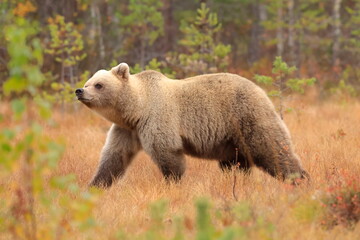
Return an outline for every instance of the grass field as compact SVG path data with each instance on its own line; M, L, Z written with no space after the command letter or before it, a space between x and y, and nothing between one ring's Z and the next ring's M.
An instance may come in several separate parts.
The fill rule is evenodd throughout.
M149 216L149 204L164 198L167 202L167 209L163 221L164 227L163 231L165 238L173 236L175 216L182 218L185 240L196 236L196 200L202 197L208 198L211 205L211 217L213 225L219 231L230 226L240 226L247 232L243 235L245 239L360 239L360 223L350 228L341 225L329 229L323 226L328 220L325 216L326 209L321 202L329 194L330 188L340 180L346 181L348 177L354 177L359 191L360 177L360 104L356 102L343 104L326 102L314 104L296 101L288 104L295 106L295 111L285 114L285 121L291 133L296 151L302 160L304 168L311 174L311 183L296 187L283 183L255 168L249 176L234 172L222 173L216 162L187 157L187 171L179 184L166 184L156 166L146 154L141 152L128 169L124 177L109 189L101 193L95 207L94 214L98 226L94 238L99 239L115 239L116 233L121 231L130 236L140 236L150 229L153 224ZM47 127L46 131L53 138L62 138L66 145L66 149L56 173L60 175L75 174L79 185L85 189L96 170L99 157L110 123L81 105L79 112L61 114L57 112L53 115L59 124L57 128ZM237 207L243 210L238 215L247 215L241 221L232 210ZM237 181L233 192L234 176ZM77 238L83 238L80 232Z

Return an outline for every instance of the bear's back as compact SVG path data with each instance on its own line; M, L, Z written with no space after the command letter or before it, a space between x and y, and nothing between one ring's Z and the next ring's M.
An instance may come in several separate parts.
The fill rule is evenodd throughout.
M255 112L262 112L272 104L267 101L266 94L252 82L235 74L222 73L202 75L181 80L165 80L159 85L164 86L164 92L170 93L163 109L166 114L170 112L172 121L177 122L175 129L178 129L186 147L191 155L207 158L211 158L215 154L212 149L218 149L219 146L230 139L235 130L239 128L241 120L247 118ZM261 107L268 104L266 108Z
M188 78L179 81L182 81L184 85L189 85L189 87L193 87L197 88L213 90L217 91L227 89L246 88L251 87L249 88L253 88L257 86L247 79L235 74L225 73L217 73L213 74L206 74Z
M199 102L203 106L209 105L209 107L219 104L225 109L230 105L238 103L240 101L253 101L248 98L263 99L268 103L266 93L259 87L251 81L236 74L224 73L217 73L215 74L207 74L188 78L181 80L175 80L165 81L163 85L170 85L170 91L173 90L173 94L179 98L181 102L185 99L190 99L194 103Z

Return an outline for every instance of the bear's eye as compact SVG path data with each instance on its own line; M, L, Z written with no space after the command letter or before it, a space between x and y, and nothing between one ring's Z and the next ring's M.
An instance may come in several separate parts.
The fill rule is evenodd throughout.
M97 83L95 86L96 89L101 89L103 86L101 84Z

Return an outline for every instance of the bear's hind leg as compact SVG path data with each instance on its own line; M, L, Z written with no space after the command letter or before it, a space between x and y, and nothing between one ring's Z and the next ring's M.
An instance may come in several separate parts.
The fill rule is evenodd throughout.
M97 187L102 187L106 188L111 186L114 181L122 176L136 154L140 149L140 144L138 139L135 134L128 130L123 129L115 125L113 125L109 131L105 145L102 151L100 163L96 174L89 185Z

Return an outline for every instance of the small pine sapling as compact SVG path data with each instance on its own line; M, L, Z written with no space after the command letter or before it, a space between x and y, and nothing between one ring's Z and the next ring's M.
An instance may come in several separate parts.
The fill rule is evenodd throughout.
M270 90L267 94L271 97L275 97L279 98L278 109L280 114L282 120L283 118L284 100L286 91L290 90L297 93L304 94L306 86L310 86L314 84L316 80L315 78L290 78L296 70L297 70L295 66L290 67L286 62L285 63L279 55L273 63L273 67L272 70L273 76L255 75L255 79L258 83L266 85L275 87L275 89Z

